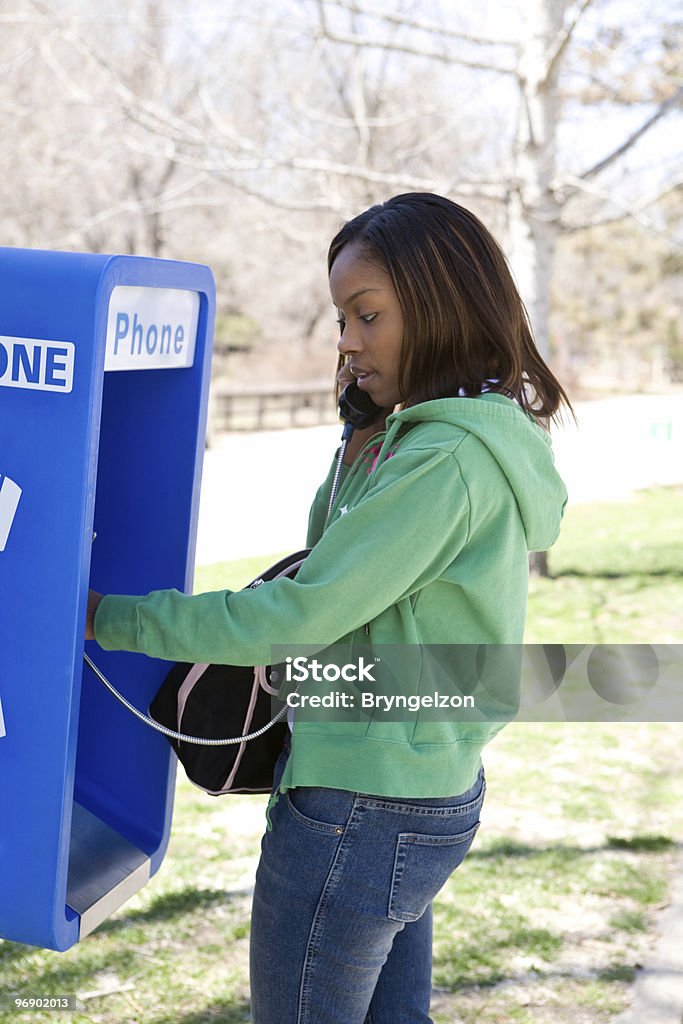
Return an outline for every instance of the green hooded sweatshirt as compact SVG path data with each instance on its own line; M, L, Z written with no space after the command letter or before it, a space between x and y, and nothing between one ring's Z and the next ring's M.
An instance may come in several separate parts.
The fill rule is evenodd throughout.
M333 470L312 503L307 542L313 549L295 579L281 579L239 592L223 591L190 596L171 589L139 597L110 595L101 600L95 619L95 635L102 648L135 651L172 661L270 665L273 645L322 651L332 645L367 650L367 645L435 645L522 644L528 587L528 550L546 550L557 538L567 494L554 465L549 437L515 402L492 392L475 398L447 398L419 404L388 416L386 432L370 440L343 475L332 513L325 524ZM411 720L389 721L386 715L366 715L355 722L338 718L295 716L290 754L280 788L322 786L396 797L444 797L459 794L474 785L482 748L502 726L503 721L437 721L417 710Z

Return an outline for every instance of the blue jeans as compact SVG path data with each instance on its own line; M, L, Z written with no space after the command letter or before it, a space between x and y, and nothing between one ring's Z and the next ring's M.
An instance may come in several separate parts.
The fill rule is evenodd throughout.
M432 955L432 900L469 851L478 826L485 790L483 769L472 789L451 798L388 798L334 789L299 787L282 794L271 812L272 829L264 834L253 899L250 957L253 1024L419 1024L429 1022ZM286 745L276 767L274 789L278 786L290 748Z

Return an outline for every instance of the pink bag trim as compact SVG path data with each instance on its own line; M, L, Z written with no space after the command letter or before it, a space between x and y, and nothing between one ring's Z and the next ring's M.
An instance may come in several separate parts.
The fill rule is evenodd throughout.
M186 702L191 691L194 686L209 666L209 663L196 663L191 668L178 691L177 700L178 731L182 731L181 724Z

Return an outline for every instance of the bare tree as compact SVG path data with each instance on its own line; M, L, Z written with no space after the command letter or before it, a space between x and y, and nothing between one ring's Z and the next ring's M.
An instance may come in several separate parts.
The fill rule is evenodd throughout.
M613 147L579 171L562 168L558 159L558 133L569 104L581 100L563 82L580 70L582 55L571 54L574 43L586 50L591 38L585 34L585 21L592 8L603 8L588 28L601 52L603 65L616 62L621 82L632 76L643 54L629 55L629 45L642 29L642 21L615 32L608 5L597 0L529 0L520 6L516 36L503 38L455 28L444 23L386 9L361 0L316 0L319 34L339 47L375 52L398 52L416 60L437 62L455 74L466 68L470 75L498 79L507 93L516 96L513 132L505 132L509 148L503 166L494 167L487 176L463 180L462 171L444 180L434 173L423 175L429 185L477 200L496 200L506 205L508 254L530 313L540 350L547 357L549 350L549 299L555 249L560 233L623 216L639 216L681 179L668 180L644 199L621 200L612 180L601 187L595 183L616 165L624 163L629 154L662 119L680 107L683 90L676 82L675 69L657 58L676 50L671 33L681 29L664 16L654 20L659 39L649 30L651 75L628 95L599 88L591 101L645 107L647 112ZM359 167L355 170L360 179L369 177L388 186L410 183L405 172L392 175ZM602 214L582 215L580 200L588 196L602 198ZM340 27L340 15L362 20L363 31ZM353 173L354 165L327 167L331 174ZM471 117L481 112L474 105Z
M16 154L24 172L12 196L5 177L4 221L9 236L31 244L106 247L212 259L226 280L227 307L259 306L259 319L275 309L268 328L281 334L285 322L306 341L308 360L326 308L323 279L312 275L331 229L345 217L392 192L423 189L448 193L475 207L501 233L543 353L550 354L550 288L558 241L565 233L626 216L652 227L657 197L675 185L674 170L628 192L621 173L638 149L678 107L676 22L658 0L645 17L629 10L630 24L611 0L528 0L499 32L476 27L476 11L463 20L453 5L384 4L381 0L291 0L197 5L190 14L182 0L103 0L95 15L83 0L19 0L4 22L15 30L17 45L5 59L13 74L0 80L0 97L12 146L4 152ZM578 105L610 115L626 109L633 115L620 136L596 152L596 130L570 154L563 134Z
M569 65L572 43L595 0L583 0L571 6L566 0L528 0L520 11L519 32L515 40L495 38L456 30L406 14L398 15L356 0L317 0L320 31L331 41L353 49L399 51L416 58L445 63L449 69L469 68L471 75L496 74L514 88L517 97L515 127L510 139L509 170L496 181L458 181L455 193L504 201L507 217L507 251L521 291L525 299L540 350L547 359L550 347L550 297L557 241L563 229L589 226L603 219L615 220L615 213L579 219L571 208L576 197L600 196L601 190L593 184L624 159L662 119L680 106L683 89L661 64L648 85L641 85L629 102L650 105L645 115L612 148L577 173L562 172L558 166L558 133L567 103L559 86ZM645 202L624 200L617 216L637 216L676 185L668 180ZM332 11L371 20L376 29L360 33L341 29L329 19ZM390 37L386 29L398 27L428 36L430 45L407 43L405 35ZM671 50L671 41L664 32L668 27L660 22L659 52ZM547 560L544 553L532 560L533 569L547 575ZM603 207L610 202L610 182L602 188ZM601 92L599 98L626 103L626 98ZM626 62L621 67L622 79L633 73ZM480 51L476 57L471 56L473 47Z
M392 192L415 190L444 192L473 206L502 236L544 356L550 355L550 294L558 242L564 235L627 217L648 228L656 227L656 202L679 181L675 166L627 177L642 146L681 105L679 25L662 0L641 14L609 0L527 0L500 31L478 28L475 9L463 20L455 5L369 0L254 0L248 7L233 0L188 9L182 0L102 0L95 14L85 0L20 0L1 20L13 33L0 80L0 116L4 116L4 177L0 189L5 239L16 244L103 248L210 259L222 278L222 314L246 313L279 342L272 346L273 373L299 372L291 351L304 352L309 372L318 365L314 336L332 334L321 327L327 305L321 268L325 242L340 220ZM621 132L605 131L605 148L596 129L572 151L566 141L567 127L578 108L616 118L627 111Z
M26 133L65 181L86 169L88 185L73 199L81 213L76 235L97 247L99 230L127 225L128 247L162 252L165 216L186 209L210 211L240 194L281 212L275 226L293 242L314 239L320 228L395 190L426 189L448 192L485 208L507 231L507 250L529 307L541 350L548 353L548 294L556 242L561 232L624 214L643 217L659 193L623 200L609 175L680 102L682 88L676 87L675 22L661 11L648 11L649 50L634 51L633 38L642 34L643 18L628 26L615 21L609 0L526 0L506 36L459 23L457 9L432 3L432 17L418 16L412 3L386 5L377 0L255 0L247 9L230 1L189 12L181 0L126 0L101 3L95 15L83 0L20 0L4 21L21 29L24 37L9 61L18 77L27 62L35 79L39 57L52 78L41 76L40 94L56 94L55 105L40 104L37 90L22 104L16 87L8 96L8 121L13 101L25 123L46 107L46 120L39 132ZM577 102L626 104L645 113L616 144L581 167L558 155L558 133ZM212 28L192 40L190 26L212 11ZM60 147L50 135L48 119L71 134ZM581 73L593 76L581 90L574 84ZM637 77L645 56L651 74ZM93 213L82 216L94 191Z

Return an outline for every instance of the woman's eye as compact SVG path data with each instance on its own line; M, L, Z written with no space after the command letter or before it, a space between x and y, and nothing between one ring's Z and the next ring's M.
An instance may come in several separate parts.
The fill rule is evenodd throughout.
M346 325L346 320L343 318L337 318L336 322L339 326L341 334L344 330Z
M369 323L373 321L377 314L376 313L373 313L369 314L363 315L359 318L367 323Z

